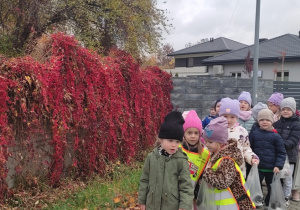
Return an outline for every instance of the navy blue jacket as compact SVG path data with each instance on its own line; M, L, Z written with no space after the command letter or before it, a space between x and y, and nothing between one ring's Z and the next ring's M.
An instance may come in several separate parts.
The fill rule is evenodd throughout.
M286 156L286 152L283 139L277 133L270 131L262 130L261 128L257 128L252 131L250 138L250 145L254 153L259 157L260 161L259 165L258 166L259 169L269 169L273 170L275 168L273 167L277 167L281 170L283 167L285 162Z
M213 116L209 115L205 117L202 121L202 127L204 128L209 124L211 120L215 119L217 116Z
M298 117L294 115L289 118L283 118L281 115L281 118L273 124L274 127L277 131L284 141L284 144L289 160L290 163L296 163L297 161L299 147L298 149L300 134L300 125Z

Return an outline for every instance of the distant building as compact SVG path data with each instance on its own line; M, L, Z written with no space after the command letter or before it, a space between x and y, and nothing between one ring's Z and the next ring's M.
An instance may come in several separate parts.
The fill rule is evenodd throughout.
M175 59L175 69L171 70L167 70L168 72L172 72L173 75L178 74L178 76L199 75L208 75L208 70L207 66L202 64L203 60L229 52L235 50L246 47L247 45L222 37L221 37L216 39L210 38L210 40L206 39L202 43L168 54L168 56L173 56Z
M249 78L249 76L243 72L245 64L245 59L249 49L251 52L251 60L253 60L254 49L254 45L249 46L223 38L219 38L212 41L205 42L185 49L174 52L168 55L175 57L175 69L172 69L173 77L177 72L178 76L199 75L210 75L241 78ZM287 34L270 39L261 39L259 45L259 70L258 74L261 79L270 79L280 81L283 77L284 81L300 81L300 35ZM283 66L282 63L282 53L285 53ZM221 43L227 44L222 51ZM217 39L217 43L213 44ZM282 66L283 68L283 76L282 74Z

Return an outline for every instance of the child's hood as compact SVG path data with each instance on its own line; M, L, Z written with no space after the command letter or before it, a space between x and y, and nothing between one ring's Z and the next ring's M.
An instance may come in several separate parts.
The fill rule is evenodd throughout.
M229 157L235 160L235 161L239 166L243 164L243 158L242 154L240 150L237 146L237 141L234 139L229 139L228 142L228 144L224 149L220 150L216 156L212 157L211 161L214 163L215 162L220 158L225 157Z

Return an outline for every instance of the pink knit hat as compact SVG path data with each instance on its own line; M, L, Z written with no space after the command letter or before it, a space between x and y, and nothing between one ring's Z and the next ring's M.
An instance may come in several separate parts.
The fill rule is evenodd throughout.
M221 116L225 114L230 114L234 115L238 118L239 118L240 112L240 104L238 100L234 99L227 98L223 98L221 101L221 104L219 114Z
M210 123L205 127L203 135L204 139L208 139L214 142L223 143L227 143L228 139L228 122L226 118L222 116L220 117L218 117L210 121Z
M274 92L270 97L268 100L268 102L269 102L277 106L280 106L281 102L282 101L284 97L283 94L276 92Z
M195 110L190 110L192 111L189 111L185 118L185 123L183 125L184 131L188 130L187 129L192 127L195 128L199 129L200 132L202 132L202 123L197 114Z

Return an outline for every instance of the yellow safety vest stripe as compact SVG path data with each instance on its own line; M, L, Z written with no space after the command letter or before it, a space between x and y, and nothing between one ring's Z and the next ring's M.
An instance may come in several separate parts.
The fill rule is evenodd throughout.
M192 152L187 150L181 145L178 146L181 147L183 152L188 156L188 161L197 166L198 168L197 172L197 176L195 177L194 178L193 174L190 174L191 179L195 181L199 181L198 180L203 172L208 161L209 161L210 155L209 151L207 149L203 148L202 149L201 154Z
M252 204L252 207L255 208L255 204L252 201L250 197L250 191L245 189L245 180L243 176L240 168L237 164L232 158L228 157L224 157L219 159L218 159L214 165L212 167L213 170L216 170L218 167L221 161L221 160L226 159L230 159L235 163L235 167L236 169L239 173L243 188L246 193ZM236 199L235 198L232 193L230 188L225 189L221 190L219 190L215 188L214 191L216 193L225 193L225 191L227 191L231 194L231 198L227 198L220 200L216 200L216 205L229 205L237 203ZM226 193L226 194L223 195L227 197L230 195Z

